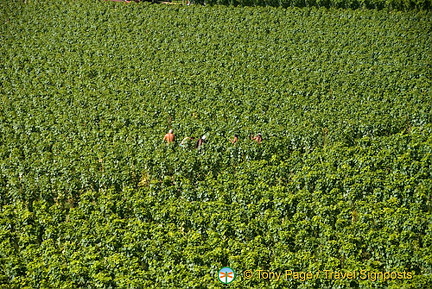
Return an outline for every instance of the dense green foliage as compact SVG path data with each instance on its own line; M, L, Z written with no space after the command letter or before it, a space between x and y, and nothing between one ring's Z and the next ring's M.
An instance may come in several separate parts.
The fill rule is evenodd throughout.
M425 288L432 283L432 246L431 197L432 185L431 14L427 12L396 12L349 10L161 6L100 2L58 1L22 4L10 1L1 4L0 99L0 288L223 288L217 279L217 270L228 265L240 273L232 288ZM412 271L413 279L388 281L350 280L273 281L243 278L241 273L247 269L315 271L324 270ZM162 136L172 127L178 138L207 134L209 140L200 151L162 143ZM265 142L257 145L247 137L262 131ZM235 133L240 134L240 142L234 145L227 140Z
M402 10L406 11L415 9L417 10L421 9L428 10L432 9L431 0L191 0L198 3L201 3L226 5L243 6L262 6L285 7L283 8L292 7L321 7L332 8L355 9L379 9Z

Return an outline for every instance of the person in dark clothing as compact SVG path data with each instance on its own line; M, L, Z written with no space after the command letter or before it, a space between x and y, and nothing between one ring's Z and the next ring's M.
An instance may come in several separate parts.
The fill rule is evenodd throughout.
M200 138L199 138L196 144L196 148L198 149L202 147L202 146L206 141L206 136L204 135Z

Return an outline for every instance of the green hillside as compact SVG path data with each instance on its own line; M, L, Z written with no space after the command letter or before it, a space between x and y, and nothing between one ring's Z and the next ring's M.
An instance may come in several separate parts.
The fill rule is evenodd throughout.
M0 6L0 219L0 288L229 288L428 288L432 282L432 104L431 81L432 13L427 11L396 12L372 10L343 10L319 8L290 8L160 5L83 1L48 1L24 3L5 0ZM179 147L182 138L207 136L207 141L200 149ZM232 267L238 275L230 285L223 285L218 279L219 268ZM169 129L174 129L176 144L166 144L161 140ZM261 144L249 138L259 133L264 137ZM239 143L229 142L238 133ZM287 269L300 274L287 276ZM282 274L279 279L269 273Z

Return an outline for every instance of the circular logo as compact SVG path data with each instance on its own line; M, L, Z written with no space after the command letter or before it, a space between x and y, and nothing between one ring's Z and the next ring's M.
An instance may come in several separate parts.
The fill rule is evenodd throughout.
M232 268L228 267L224 267L218 271L218 278L220 282L224 284L228 284L234 281L236 276L236 274L234 270Z

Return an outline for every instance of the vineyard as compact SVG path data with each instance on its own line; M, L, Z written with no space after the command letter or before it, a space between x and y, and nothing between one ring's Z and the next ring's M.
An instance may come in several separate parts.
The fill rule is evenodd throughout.
M400 10L405 11L421 9L426 10L432 10L431 0L192 0L193 3L200 4L220 5L243 6L261 6L284 7L284 8L291 7L297 7L301 8L308 7L335 8L352 9L381 9Z
M67 1L3 1L0 7L0 99L0 288L229 288L430 288L432 281L432 96L431 85L432 13L428 11L343 10L312 7L291 8L164 5L163 4ZM317 272L324 271L404 272L403 278L328 278L269 280L256 275L247 279L246 270ZM226 266L235 269L237 276L233 283L224 286L218 279L218 270ZM207 136L207 141L200 149L179 147L182 138ZM167 144L161 140L170 128L176 133L176 143ZM261 144L249 139L260 132L264 138ZM229 142L236 133L240 138L236 144Z

